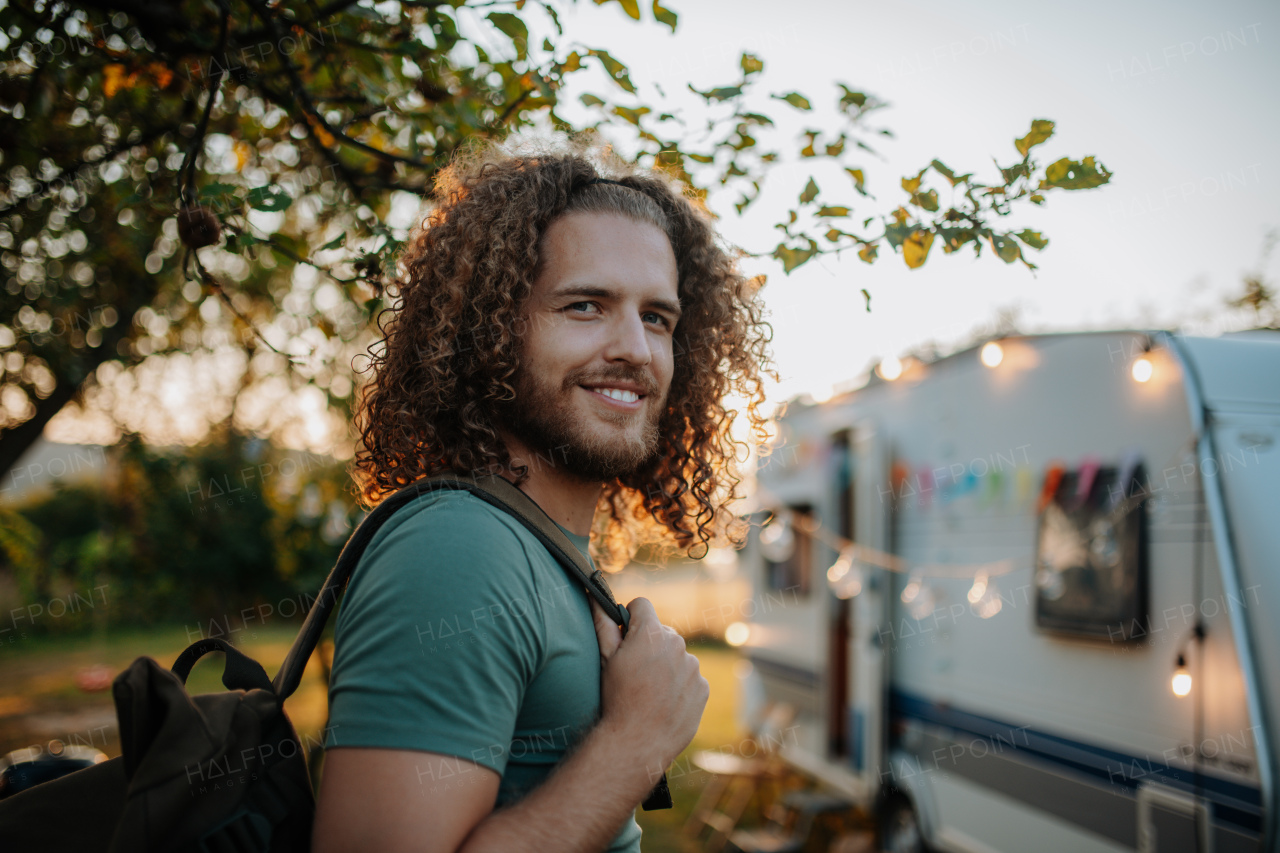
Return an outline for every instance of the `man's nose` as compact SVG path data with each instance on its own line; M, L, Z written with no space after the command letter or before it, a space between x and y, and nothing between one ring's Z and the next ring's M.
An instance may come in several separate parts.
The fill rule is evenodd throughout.
M633 314L620 319L612 331L608 351L604 354L608 360L624 360L637 365L646 365L653 359L648 334L638 314Z

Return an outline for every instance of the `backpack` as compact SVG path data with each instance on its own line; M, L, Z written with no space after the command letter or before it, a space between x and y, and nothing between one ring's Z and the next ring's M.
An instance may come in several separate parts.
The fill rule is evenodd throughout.
M304 852L310 849L315 803L304 750L282 704L295 690L341 592L370 540L397 509L427 490L464 489L516 517L532 531L570 575L626 632L630 613L615 600L601 571L593 570L574 545L536 503L508 481L496 475L477 477L447 473L420 480L390 495L361 522L343 548L273 681L261 665L221 638L205 638L187 647L166 671L152 657L139 657L112 682L123 755L34 786L0 801L0 835L7 849L58 851L248 853ZM222 681L230 692L189 696L184 683L195 662L214 650L226 654ZM643 805L644 810L672 807L665 774Z

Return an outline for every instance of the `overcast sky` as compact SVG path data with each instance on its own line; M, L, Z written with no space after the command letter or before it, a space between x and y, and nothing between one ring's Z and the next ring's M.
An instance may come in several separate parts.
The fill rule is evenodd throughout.
M1058 133L1039 150L1041 163L1094 153L1114 174L1111 184L1096 191L1051 194L1046 208L1020 212L1010 222L1044 231L1051 245L1032 259L1041 267L1035 277L1020 264L1006 266L989 255L933 253L925 267L912 272L887 252L870 268L851 255L812 262L787 278L774 261L753 262L751 270L768 273L767 301L773 313L776 358L784 380L775 397L827 388L857 375L875 358L904 352L929 340L953 346L1005 308L1018 306L1024 330L1179 325L1219 309L1224 295L1240 291L1242 274L1256 268L1265 233L1280 226L1276 154L1280 139L1280 4L1273 2L1080 2L1069 6L985 0L974 2L673 2L680 19L677 32L628 20L616 5L575 4L564 16L568 36L613 49L650 101L656 82L688 117L700 108L686 87L732 84L742 49L765 60L762 88L774 93L797 89L829 108L837 80L891 102L879 120L897 135L882 147L884 162L865 157L871 190L896 206L902 196L897 180L938 157L952 167L992 178L991 159L1016 160L1012 139L1025 133L1032 118L1053 119ZM754 250L772 248L778 233L770 228L804 183L794 174L780 178L747 219L737 218L728 195L712 200L728 240ZM813 126L816 120L773 101L771 115L794 120L788 134ZM857 198L832 182L823 192L835 201ZM1266 266L1273 284L1280 266L1279 250ZM858 291L865 286L874 295L869 315ZM599 79L578 84L583 91L607 88Z

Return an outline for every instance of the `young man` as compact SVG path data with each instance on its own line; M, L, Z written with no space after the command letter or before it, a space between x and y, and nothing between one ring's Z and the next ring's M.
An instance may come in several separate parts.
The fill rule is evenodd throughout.
M636 542L664 539L700 557L712 537L741 530L725 506L738 496L726 393L743 396L757 438L763 438L761 372L770 372L756 283L745 281L718 243L705 215L657 176L636 174L608 180L580 153L518 158L489 154L449 169L437 185L437 204L404 259L397 303L356 414L363 442L355 460L367 502L436 472L499 473L530 495L587 557L594 528L600 556L612 566L626 562ZM315 851L639 851L634 810L695 733L709 689L680 636L660 623L649 601L634 599L626 638L522 524L465 491L428 491L398 511L372 540L349 584L336 625L329 738L315 821Z

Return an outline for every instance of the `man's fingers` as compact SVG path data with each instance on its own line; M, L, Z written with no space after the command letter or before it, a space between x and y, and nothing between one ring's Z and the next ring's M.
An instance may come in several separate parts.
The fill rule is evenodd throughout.
M631 616L632 628L646 626L650 624L656 625L660 624L655 608L648 599L641 597L632 600L627 606Z
M621 629L603 610L593 597L589 601L602 659L606 662L617 649L621 641Z

